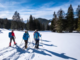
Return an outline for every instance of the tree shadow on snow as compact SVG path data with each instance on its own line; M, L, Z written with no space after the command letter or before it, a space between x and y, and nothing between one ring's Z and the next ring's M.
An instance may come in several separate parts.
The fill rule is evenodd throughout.
M40 45L51 46L58 47L52 44L48 44L42 43L45 42L51 42L47 40L42 40L42 42Z
M39 54L51 56L50 54L43 52L45 51L40 51L36 49L34 49L30 48L32 49L34 53L38 53Z
M61 58L67 59L78 60L72 57L67 56L63 53L60 54L46 49L42 49L40 47L40 49L37 50L38 49L34 49L30 48L32 49L34 53L38 53L39 54L51 56L51 54ZM39 50L41 49L41 50L40 52ZM44 53L44 51L45 51L45 52ZM47 52L49 53L46 53Z
M57 47L58 46L51 44L47 44L43 43L40 45L51 46Z
M4 33L1 31L0 29L0 33Z
M66 56L65 53L61 53L61 54L55 52L45 49L41 49L41 50L51 53L51 54L65 59L69 59L78 60L72 57ZM43 53L42 52L42 54L43 54Z
M39 46L43 46L43 45L47 46L51 46L58 47L56 45L50 44L41 43L40 45L39 43ZM34 45L35 45L35 43L31 43Z
M80 33L79 31L75 31L71 32L66 31L61 33Z
M41 40L45 42L49 42L51 41L45 40Z
M47 46L51 46L58 47L56 45L50 44L46 44L42 42L42 43L39 44L39 46L43 46L43 45ZM35 45L35 43L33 42L31 43L30 41L29 44L31 44ZM45 41L45 40L41 40L44 41ZM46 40L46 41L47 41L48 40Z

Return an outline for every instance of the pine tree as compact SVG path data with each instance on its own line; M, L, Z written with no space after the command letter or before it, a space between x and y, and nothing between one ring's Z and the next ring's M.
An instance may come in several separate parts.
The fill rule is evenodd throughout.
M54 31L54 18L51 22L51 31L55 32Z
M34 30L34 27L33 18L31 14L29 18L29 24L28 22L29 28L29 30Z
M11 23L11 29L17 29L16 22L12 20Z
M45 30L45 27L43 23L41 26L41 30Z
M3 27L6 28L7 26L8 20L6 19L8 18L4 19L3 23Z
M47 24L47 30L50 30L50 26L51 25Z
M35 29L42 30L42 26L40 22L36 19L34 21L34 31Z
M74 30L77 30L78 26L78 20L80 12L80 6L79 4L76 10L76 14L73 16L77 17L74 19Z
M57 16L54 11L53 17L54 17L51 22L51 29L54 33L56 30L56 24Z
M64 12L61 8L58 12L57 16L58 15L57 27L56 25L57 28L56 28L58 32L62 32L63 31L63 27L64 25L63 24Z
M20 20L20 15L16 10L12 18L12 19L16 21L20 21L21 19Z
M78 26L77 31L80 31L80 4L77 9L77 13L78 19Z
M80 33L80 16L79 14L78 22L78 26L77 31L79 31Z
M70 33L71 32L74 30L74 25L73 27L74 21L74 17L72 5L70 5L69 9L68 7L67 18L67 29Z
M26 29L29 30L29 22L27 18Z
M12 18L13 19L11 23L11 29L23 30L24 28L25 23L24 25L23 20L24 19L20 19L20 15L16 10Z
M78 5L78 7L76 11L77 12L77 16L79 19L80 11L80 5Z

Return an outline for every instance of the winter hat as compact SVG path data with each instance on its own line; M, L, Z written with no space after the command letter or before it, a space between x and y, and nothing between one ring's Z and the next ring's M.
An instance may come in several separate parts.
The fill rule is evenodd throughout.
M13 29L12 32L14 31Z
M25 33L29 32L27 31L29 30L25 30Z
M36 28L35 32L39 31L37 30Z

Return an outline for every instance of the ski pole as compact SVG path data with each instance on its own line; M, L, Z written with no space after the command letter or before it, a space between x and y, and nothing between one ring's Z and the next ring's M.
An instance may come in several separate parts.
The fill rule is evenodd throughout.
M20 46L22 42L23 42L23 38L20 44Z
M41 35L41 37L41 42L43 48L42 37Z
M30 47L31 39L29 37L28 47Z
M33 41L31 41L30 37L29 39L29 47L32 47Z
M29 37L29 45L31 43L31 39Z

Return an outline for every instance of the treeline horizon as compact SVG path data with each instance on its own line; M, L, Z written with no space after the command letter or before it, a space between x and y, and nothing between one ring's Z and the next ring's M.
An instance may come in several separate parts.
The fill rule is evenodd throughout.
M61 32L66 31L71 32L75 30L78 31L80 31L80 6L79 4L76 10L77 14L76 12L76 18L73 17L75 17L74 14L74 10L72 6L73 5L70 5L66 14L67 15L63 15L66 13L61 9L56 13L54 11L53 15L53 19L52 17L51 20L52 18L51 25L47 24L47 25L46 29L45 29L45 25L39 22L37 18L36 20L31 14L28 20L27 19L27 23L24 23L23 21L17 20L15 20L11 19L13 20L4 19L0 19L0 28L12 29L21 30L27 29L28 30L35 30L36 29L41 30L50 30L54 32ZM18 16L19 18L21 17L19 16Z
M28 21L27 19L27 23L22 22L24 21L18 20L8 20L7 18L5 19L1 19L0 17L0 28L10 29L17 30L25 30L23 29L28 30L35 30L36 29L41 30L45 30L45 28L44 24L42 24L36 19L31 15L30 16ZM48 29L49 31L49 28ZM46 30L47 30L47 29L46 28Z

